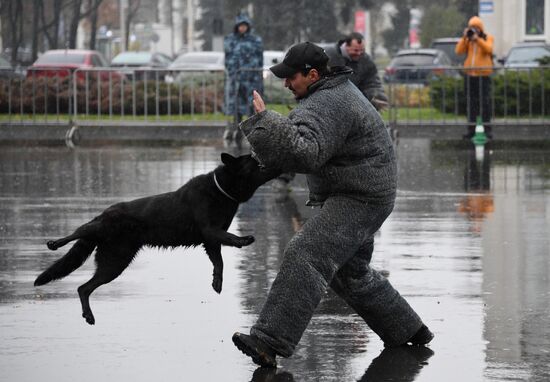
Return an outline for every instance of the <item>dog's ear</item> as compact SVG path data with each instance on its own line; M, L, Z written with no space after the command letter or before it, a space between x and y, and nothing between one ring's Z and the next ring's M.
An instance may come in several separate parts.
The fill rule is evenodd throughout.
M221 159L222 163L229 166L229 165L233 164L236 160L236 158L231 155L227 153L222 153L221 155Z

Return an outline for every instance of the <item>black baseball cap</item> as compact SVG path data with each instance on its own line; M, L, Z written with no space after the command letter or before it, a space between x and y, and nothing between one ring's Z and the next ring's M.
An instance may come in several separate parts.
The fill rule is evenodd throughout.
M325 52L324 49L310 42L305 42L294 45L290 48L286 54L282 62L271 67L270 70L277 78L287 78L291 77L296 73L300 71L308 70L313 68L317 69L321 69L327 65L329 58Z

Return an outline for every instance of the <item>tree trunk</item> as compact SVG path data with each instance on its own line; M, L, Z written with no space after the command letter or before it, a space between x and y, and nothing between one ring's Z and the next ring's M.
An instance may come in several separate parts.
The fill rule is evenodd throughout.
M39 19L39 14L41 6L41 0L33 0L33 15L32 38L32 62L36 61L38 54L38 41Z
M89 47L92 51L96 49L97 22L98 18L98 7L102 0L89 0L89 6L91 13L89 18L90 24L90 38Z
M54 18L53 23L53 37L51 43L51 49L57 49L59 44L59 30L60 26L61 10L62 0L54 0L53 5Z
M40 12L42 27L39 31L43 32L47 40L47 49L57 49L59 41L59 31L61 15L62 0L53 0L47 1L46 6L43 0L39 1L40 8ZM47 19L50 14L52 15L52 20L48 21ZM51 12L49 12L47 12L51 9Z
M128 1L128 8L125 20L125 42L124 40L125 51L128 50L129 44L130 33L130 29L131 23L138 11L140 6L140 0L134 0L132 1Z
M21 40L22 34L22 1L18 0L16 1L9 1L7 6L8 12L8 22L11 38L11 60L12 64L16 64L18 62L17 58L17 54Z
M77 39L78 27L80 20L81 10L81 6L82 0L73 0L73 6L72 17L70 25L69 34L69 49L76 49Z

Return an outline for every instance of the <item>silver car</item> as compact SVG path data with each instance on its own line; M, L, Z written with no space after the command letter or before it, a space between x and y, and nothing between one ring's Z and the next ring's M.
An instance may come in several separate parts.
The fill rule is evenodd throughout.
M539 66L538 60L544 57L550 57L550 45L543 42L531 42L527 43L521 43L513 46L509 51L506 57L502 61L505 68L522 68Z
M188 52L180 55L170 64L168 68L172 73L166 78L167 82L171 82L180 80L190 74L198 75L219 72L223 73L225 69L224 60L224 53L217 51L198 51L194 52Z

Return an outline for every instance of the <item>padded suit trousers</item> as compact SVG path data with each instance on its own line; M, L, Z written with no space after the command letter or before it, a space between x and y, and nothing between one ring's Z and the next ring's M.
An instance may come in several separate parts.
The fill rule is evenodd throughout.
M291 240L285 250L280 270L273 283L265 303L256 322L251 329L251 334L258 337L273 348L280 355L286 357L292 355L325 291L329 286L349 304L374 332L389 346L401 345L413 336L423 324L420 318L401 295L394 289L388 280L369 266L373 250L374 234L393 210L393 204L376 205L345 197L332 197L327 199L317 215L309 219L303 227Z

